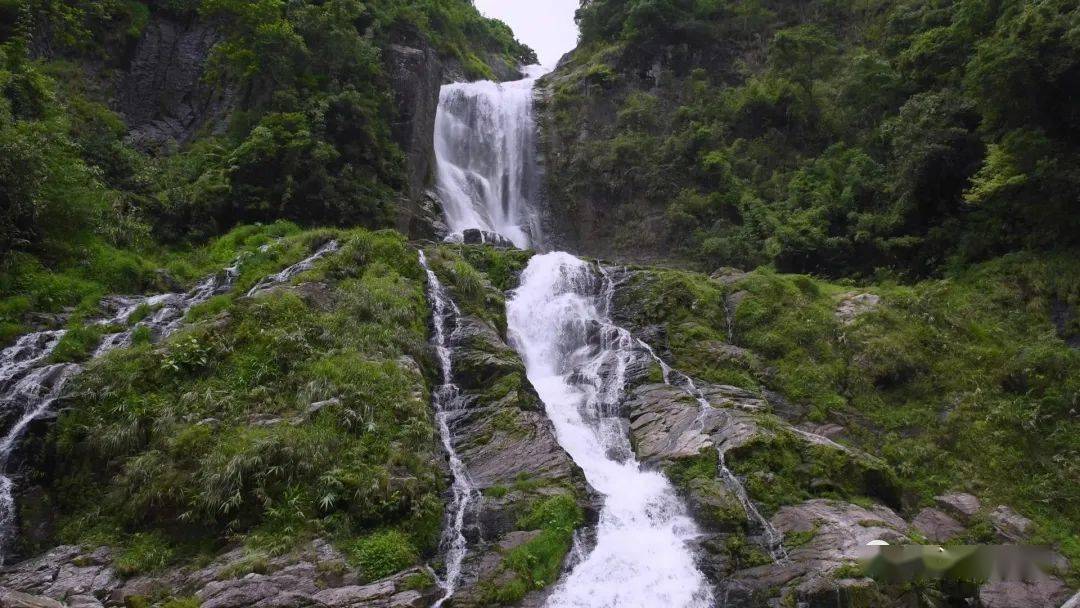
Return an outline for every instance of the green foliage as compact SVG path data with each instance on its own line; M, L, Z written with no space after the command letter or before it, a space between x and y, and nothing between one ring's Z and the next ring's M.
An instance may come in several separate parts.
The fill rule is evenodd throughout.
M503 574L498 583L490 582L481 582L482 592L486 602L502 605L513 604L519 601L530 591L541 589L556 582L564 559L572 544L574 530L584 521L583 513L573 497L567 494L560 494L537 501L517 522L518 528L525 530L538 530L538 536L504 554L500 569Z
M256 249L241 267L241 283L254 281L247 266L265 275L306 254L314 242L333 236L345 244L340 253L322 261L314 272L327 277L329 302L279 290L273 297L215 299L197 317L221 311L213 324L198 324L159 346L141 343L113 354L78 377L72 404L51 431L46 449L57 456L47 489L60 517L57 542L105 542L125 548L129 572L145 572L188 557L205 547L233 537L268 555L280 554L319 534L354 549L368 576L378 577L411 564L437 544L442 511L439 495L442 476L434 465L434 435L422 373L400 362L405 355L424 360L428 313L416 260L399 234L360 231L292 234L263 251ZM244 229L216 243L201 255L228 257L266 238L267 230ZM310 404L332 400L332 404L309 413Z
M1050 249L1077 245L1080 178L1075 170L1080 117L1074 106L1080 50L1073 35L1080 13L1070 2L878 2L867 5L819 0L797 5L781 1L589 0L578 12L582 45L550 81L553 92L546 126L559 148L549 153L555 206L572 217L566 226L587 249L599 241L629 254L674 257L708 269L721 265L751 267L771 263L782 271L869 277L882 268L913 279L941 271L949 259L978 260L1025 248ZM596 73L611 89L598 96Z
M349 553L354 562L359 566L364 580L369 581L377 580L404 569L418 561L418 553L405 534L392 530L388 530L370 535L355 542L349 549Z
M698 378L722 383L743 374L740 386L778 391L789 403L769 399L795 421L840 423L853 445L881 458L889 469L838 459L828 448L810 448L786 436L729 453L729 467L744 477L750 494L769 509L819 495L856 501L865 496L896 506L899 494L909 496L902 506L913 508L931 503L934 496L955 488L973 492L990 504L1008 504L1035 520L1040 541L1056 543L1074 562L1080 555L1075 544L1075 465L1077 428L1070 414L1080 393L1080 355L1065 343L1076 331L1064 320L1075 316L1080 298L1075 251L1053 255L1014 254L906 287L887 283L859 288L760 269L745 276L716 280L680 271L639 271L618 295L618 309L629 311L635 327L664 327L666 339L653 345L678 368ZM884 300L845 323L835 315L841 303L862 292L879 295ZM708 465L688 463L670 473L682 488L707 475ZM715 345L729 343L751 352L757 363L731 359Z
M78 326L68 329L55 348L50 356L51 361L58 363L63 362L82 362L89 358L98 345L104 332L104 327L96 325L89 326Z

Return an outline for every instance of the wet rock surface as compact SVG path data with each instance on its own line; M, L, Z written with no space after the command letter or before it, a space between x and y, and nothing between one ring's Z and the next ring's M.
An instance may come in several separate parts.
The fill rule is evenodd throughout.
M525 379L525 370L520 358L490 323L477 317L467 315L460 318L454 341L453 355L455 380L465 393L464 407L450 421L456 450L466 466L471 480L482 496L471 513L470 551L466 558L461 586L454 598L454 606L480 605L485 589L505 583L507 576L502 566L508 552L535 537L538 531L518 529L518 519L537 499L560 494L572 494L580 499L588 494L583 475L558 442L537 395ZM524 601L539 604L544 592L534 592Z

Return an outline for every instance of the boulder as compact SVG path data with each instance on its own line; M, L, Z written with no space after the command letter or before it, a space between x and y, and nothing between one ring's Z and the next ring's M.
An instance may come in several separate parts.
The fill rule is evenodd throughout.
M865 507L834 500L815 499L798 504L782 507L769 521L777 532L785 536L797 533L811 535L805 543L787 550L787 559L735 572L719 582L721 594L732 592L747 598L762 596L792 596L798 601L821 606L837 606L835 598L851 596L864 597L868 583L865 579L837 579L832 573L867 555L867 544L875 539L897 544L908 541L906 522L890 509L879 505ZM813 603L817 599L833 597L832 603ZM748 600L739 605L760 605ZM884 605L879 602L853 605Z
M1005 542L1019 543L1028 539L1033 524L1031 520L1021 515L1014 510L1007 506L1001 505L989 513L988 517L998 535L999 539Z
M881 301L881 297L874 294L863 293L861 294L847 294L842 296L835 312L836 318L846 325L853 323L857 317L866 313L877 309L880 305Z
M955 519L943 511L933 508L924 508L912 521L912 526L927 539L937 543L943 543L961 534L964 530L964 526Z
M939 508L948 513L959 518L962 522L966 522L981 510L981 504L978 498L970 494L964 493L949 493L944 495L938 496L934 499Z
M65 606L56 600L42 596L36 596L12 590L5 587L0 587L0 607L7 608L65 608Z
M463 243L473 245L491 245L497 248L510 249L515 249L516 247L513 242L498 234L493 232L476 229L468 229L463 232Z
M1070 591L1059 578L1043 575L1028 581L1016 580L990 582L982 586L979 591L979 598L984 608L1065 608L1061 605L1069 601Z

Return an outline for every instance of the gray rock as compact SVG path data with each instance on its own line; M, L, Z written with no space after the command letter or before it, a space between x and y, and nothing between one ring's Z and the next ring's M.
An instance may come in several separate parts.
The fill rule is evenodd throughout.
M871 311L875 310L880 306L881 300L880 296L873 294L864 293L862 294L847 294L842 297L835 311L836 317L845 325L853 323L857 317Z
M1062 608L1080 608L1080 591L1077 592L1060 607Z
M368 605L374 600L390 598L396 591L396 585L391 581L382 581L371 585L361 586L356 586L325 590L316 594L313 599L320 604L333 608L349 608L364 605Z
M48 597L32 595L20 592L4 587L0 587L0 607L5 608L65 608L65 606L59 602Z
M853 587L849 594L864 583L834 581L832 574L839 568L867 555L867 542L880 539L893 544L907 542L907 525L896 513L884 506L865 507L833 500L815 499L796 505L782 507L771 519L771 524L782 534L813 532L813 536L803 545L789 549L787 560L735 572L721 582L721 589L732 589L747 597L771 590L780 589L781 596L792 595L807 601L814 597L828 596L830 590L835 598L838 590Z
M981 509L981 504L977 497L970 494L962 493L951 493L939 496L934 499L937 505L944 511L958 517L963 523L978 513Z
M932 508L926 508L919 512L912 522L912 526L921 534L931 541L938 543L943 543L960 534L964 531L964 526L955 519L943 511Z
M206 63L212 49L223 37L203 20L185 24L154 12L142 34L129 67L120 81L115 105L130 129L129 140L141 149L155 149L171 143L187 143L208 124L213 124L216 131L221 129L234 103L236 92L232 86L221 87L210 83L204 78Z
M988 516L1001 540L1007 542L1022 542L1028 539L1033 524L1031 520L1019 514L1008 506L1000 505L990 512Z
M1044 575L1029 581L1016 580L991 582L982 586L979 591L979 598L984 608L1056 608L1069 601L1070 591L1061 580L1050 576Z
M714 271L709 278L724 285L731 285L741 280L747 276L746 272L737 268L731 267L722 267Z
M6 568L0 576L0 586L26 593L43 595L59 600L80 595L105 597L122 584L111 567L111 552L104 547L88 553L75 546L60 546L37 558Z
M337 406L341 405L341 400L337 398L333 398L331 399L312 403L305 412L306 417L311 418L327 407Z

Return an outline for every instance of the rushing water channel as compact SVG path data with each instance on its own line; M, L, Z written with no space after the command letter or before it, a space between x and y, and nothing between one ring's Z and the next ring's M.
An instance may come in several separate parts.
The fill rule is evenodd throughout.
M564 252L533 257L506 309L510 339L524 360L530 381L537 390L554 425L559 443L583 470L590 485L604 498L594 547L587 552L578 544L573 568L557 586L547 604L553 607L705 607L711 603L709 587L694 561L691 543L699 534L668 480L661 473L646 470L638 463L631 447L626 420L619 414L628 368L642 353L641 344L609 319L612 284L600 269ZM497 84L489 82L446 85L442 90L435 133L438 189L453 241L470 227L497 234L522 247L543 245L537 206L536 124L533 113L533 89L539 69L520 82ZM457 465L444 422L448 394L437 390L435 407L455 478L446 539L448 571L444 586L451 595L464 549L460 518L469 495L467 470ZM435 340L449 385L449 351L444 349L448 303L434 275L429 272L429 293L435 309Z

